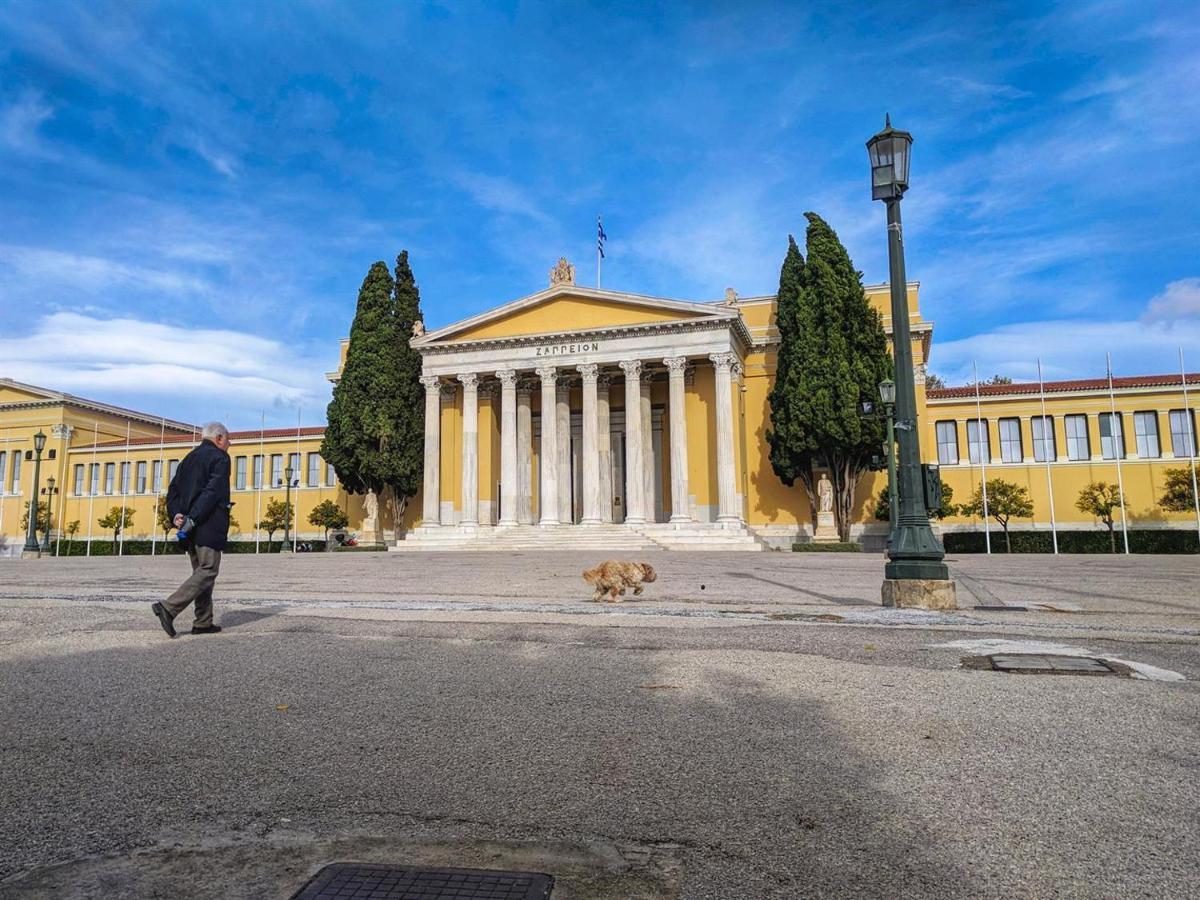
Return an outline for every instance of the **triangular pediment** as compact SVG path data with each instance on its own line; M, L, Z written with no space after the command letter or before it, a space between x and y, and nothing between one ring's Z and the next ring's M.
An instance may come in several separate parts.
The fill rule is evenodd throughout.
M27 403L32 401L61 400L63 395L57 392L5 378L0 378L0 403Z
M726 307L585 288L575 285L559 285L545 291L512 302L430 333L413 342L414 346L597 331L639 325L667 324L705 319L718 320L737 317L736 311Z

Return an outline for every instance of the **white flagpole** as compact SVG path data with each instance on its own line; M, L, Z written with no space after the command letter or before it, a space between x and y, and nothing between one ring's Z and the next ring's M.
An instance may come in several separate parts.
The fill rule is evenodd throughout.
M296 448L297 462L295 469L296 487L296 498L293 510L293 555L298 545L298 529L299 491L301 480L302 460L300 445L301 420L302 412L301 407L297 406Z
M990 441L984 428L981 413L981 405L979 385L979 377L977 363L973 361L977 414L976 422L977 426L977 446L979 450L979 458L981 466L981 488L982 494L986 552L991 554L988 499L986 481L986 462L990 452Z
M598 215L598 225L596 247L597 247L596 254L597 265L596 284L597 289L600 289L601 283L601 267L602 253L600 241L600 234L602 230L602 219Z
M1117 474L1121 516L1124 553L1129 554L1128 532L1123 483L1121 460L1125 452L1123 420L1117 420L1111 361L1111 353L1106 353L1107 374L1110 399L1110 430L1116 461ZM1119 428L1119 437L1116 430Z
M65 512L65 502L67 494L67 486L65 483L60 486L59 494L60 498L60 506L58 519L59 523L58 533L56 537L54 554L56 558L60 555L61 541L64 525L63 519ZM64 447L63 472L63 480L70 475L70 468L67 462L67 447ZM52 502L52 497L48 502ZM0 534L2 534L2 529L0 529Z
M3 527L4 513L7 503L6 466L10 465L10 454L6 453L3 461L3 465L0 465L0 537L4 534Z
M1052 478L1051 471L1051 456L1050 449L1053 445L1055 455L1057 451L1056 440L1053 436L1053 427L1047 418L1046 414L1043 375L1040 356L1037 360L1041 414L1041 426L1043 434L1043 450L1045 461L1053 550L1056 555L1059 551L1057 540Z
M1186 425L1192 429L1189 437L1190 463L1194 505L1196 513L1198 538L1200 535L1200 493L1197 489L1197 447L1195 421L1190 408L1188 399L1187 376L1182 348L1181 345L1178 349L1180 364L1184 407L1186 419Z
M98 439L98 422L94 422L94 431L92 460L89 466L89 499L88 526L86 556L90 557L91 553L93 518L94 520L94 501L97 489L96 480L96 459Z
M127 490L131 474L129 457L130 445L130 424L127 420L127 428L125 452L120 471L122 498L120 525L119 556L123 556L123 549L126 531L125 518L127 503Z
M266 473L266 461L264 456L265 410L261 412L260 437L260 452L258 456L260 467L260 474L256 491L255 536L255 554L260 553L260 533L259 524L261 520L261 504L262 488ZM252 478L254 477L252 464Z
M162 417L160 427L160 450L158 475L159 483L156 487L153 483L153 471L151 475L152 491L155 495L152 529L152 556L156 555L156 541L158 514L158 509L162 496L162 486L165 473L165 417Z

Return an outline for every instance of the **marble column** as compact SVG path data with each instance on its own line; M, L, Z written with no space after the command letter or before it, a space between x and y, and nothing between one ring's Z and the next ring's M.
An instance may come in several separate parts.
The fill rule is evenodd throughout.
M651 396L652 386L648 373L639 386L641 390L640 409L642 424L643 454L643 479L645 491L645 514L648 521L652 522L657 521L657 506L655 494L655 460L653 446L652 402Z
M633 360L618 363L625 374L625 437L626 459L626 524L642 524L646 523L645 504L646 495L644 481L644 448L642 430L640 378L642 366L641 361Z
M734 446L734 430L732 400L732 387L733 367L737 357L732 353L710 354L715 370L716 440L718 495L718 522L738 522L741 518L736 509L736 484Z
M531 464L532 436L531 383L523 379L516 386L517 470L517 519L519 524L528 525L533 523L532 506L532 491Z
M670 521L676 523L691 522L689 496L687 430L685 403L685 379L686 357L670 357L663 360L668 369L669 379L669 405L670 461L672 509Z
M478 526L478 375L474 373L466 373L456 376L463 386L462 437L462 485L461 496L462 506L460 526L470 528Z
M499 525L508 526L517 524L518 499L517 449L516 402L516 385L517 375L515 370L508 369L495 372L501 386L501 488Z
M571 479L570 410L570 384L568 376L561 376L556 392L555 423L557 429L558 477L558 516L560 523L573 524L572 503L573 487Z
M440 522L440 438L441 422L440 379L436 376L422 376L420 380L425 389L424 453L423 476L423 513L422 517L424 526L438 526Z
M595 364L578 365L578 370L583 377L582 398L582 446L581 450L582 486L582 525L598 525L601 521L600 460L598 445L597 387L599 367Z
M597 434L599 465L600 518L603 523L613 523L612 450L610 404L611 378L606 375L599 375L597 382Z
M553 366L544 366L535 370L541 381L541 411L540 415L541 435L539 459L540 471L540 514L539 525L551 526L560 524L558 513L558 464L556 408L557 369Z

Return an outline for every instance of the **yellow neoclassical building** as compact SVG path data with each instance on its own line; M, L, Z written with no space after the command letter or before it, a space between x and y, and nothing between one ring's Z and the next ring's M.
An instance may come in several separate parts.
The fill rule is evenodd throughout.
M319 455L321 426L232 433L234 540L262 543L268 535L256 526L271 500L284 498L283 471L294 469L294 527L303 541L323 536L307 519L314 505L331 499L348 513L351 531L377 535L398 549L581 547L756 550L803 540L812 534L812 514L803 489L783 485L770 467L766 437L778 339L774 295L701 302L674 300L576 285L570 265L559 263L548 288L413 338L422 357L425 392L424 485L396 529L384 504L373 519L362 497L347 494ZM1196 529L1196 514L1163 511L1158 505L1167 469L1186 465L1195 452L1194 392L1200 387L1200 375L1160 375L1108 379L1045 383L1044 398L1036 385L987 385L926 391L924 376L933 346L933 324L921 318L916 282L908 295L923 457L938 464L957 501L967 500L985 475L1026 486L1035 504L1032 518L1011 523L1019 528L1097 528L1101 523L1074 508L1078 492L1091 480L1123 483L1129 527ZM10 553L24 542L19 520L33 490L32 435L39 429L50 436L42 467L42 487L54 476L52 538L55 544L75 521L74 539L112 539L96 522L115 505L134 510L125 540L159 537L153 506L177 463L195 441L195 426L0 378L0 532ZM886 475L872 472L858 487L853 535L880 545L887 527L874 519L875 501ZM890 333L889 287L870 285L865 290ZM980 530L980 519L955 515L940 523L941 530Z

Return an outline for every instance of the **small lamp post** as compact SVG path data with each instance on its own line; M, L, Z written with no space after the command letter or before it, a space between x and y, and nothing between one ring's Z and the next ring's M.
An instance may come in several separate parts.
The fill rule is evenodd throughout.
M27 538L21 555L26 558L39 558L41 553L37 539L38 501L40 485L40 465L42 454L48 437L40 429L33 437L34 441L35 459L34 478L28 518Z
M886 461L888 475L887 486L889 501L889 521L888 546L890 547L894 538L894 532L897 521L897 501L894 422L896 386L894 381L887 379L880 383L879 388L880 403L878 407L871 401L862 401L861 410L864 416L884 419L887 424L887 437L883 448Z
M43 537L40 549L45 553L49 553L51 548L49 538L51 529L53 505L53 498L59 493L59 489L56 485L56 479L52 475L47 478L47 486L41 489L41 494L47 497L47 511L45 519L45 527L43 531Z
M287 512L287 518L285 521L283 541L279 552L291 552L292 548L289 542L289 536L291 520L290 491L293 485L294 470L290 465L285 468L286 489L285 487L285 508Z
M895 372L895 426L898 448L896 485L899 502L895 517L883 592L885 605L955 607L954 588L944 561L944 551L930 527L925 499L916 416L916 405L900 206L900 201L908 186L912 134L893 128L888 117L884 129L866 142L872 171L872 198L885 202L887 210L893 349ZM919 585L914 582L934 582Z

